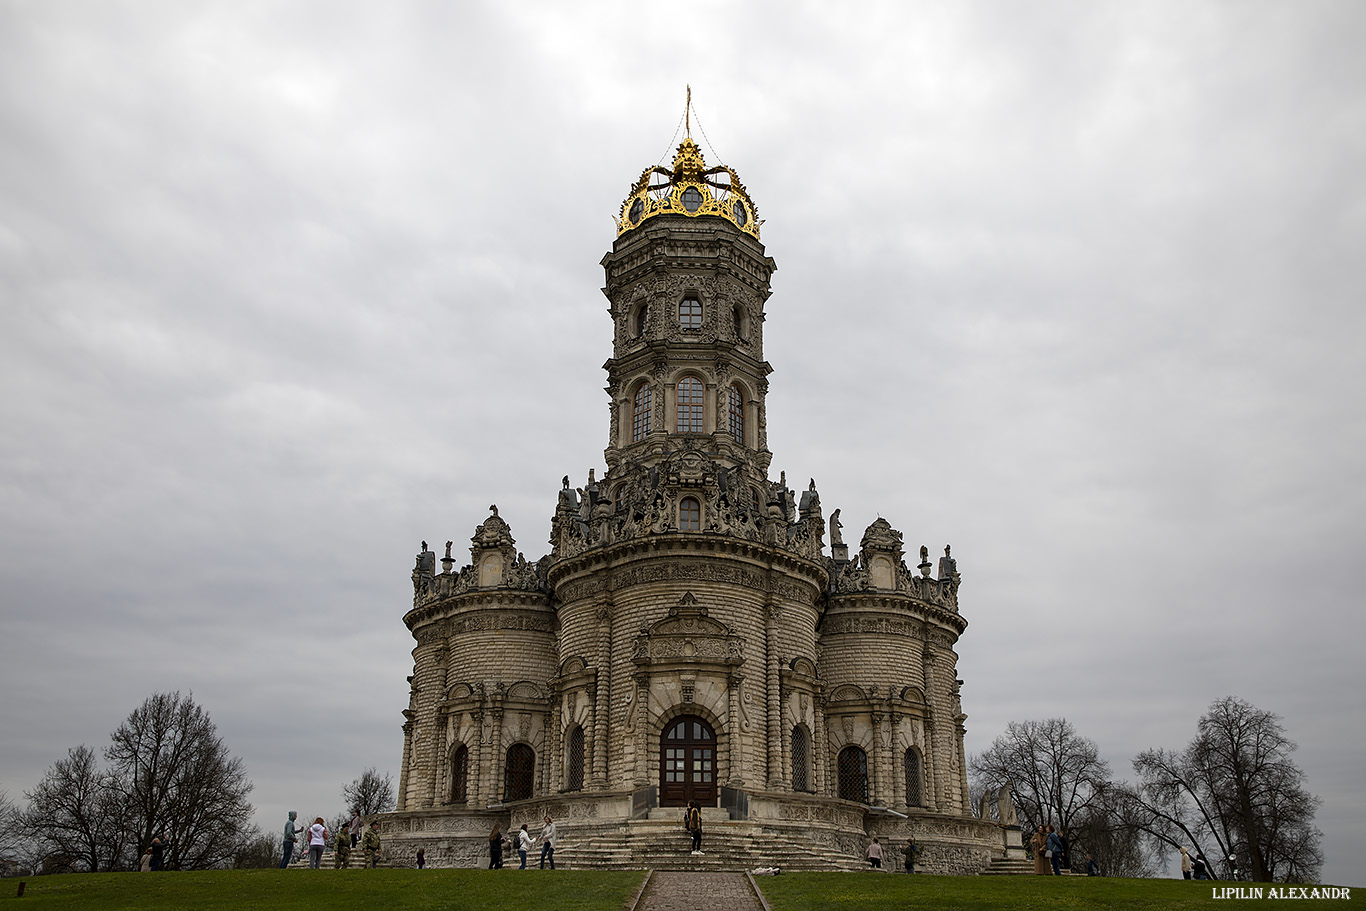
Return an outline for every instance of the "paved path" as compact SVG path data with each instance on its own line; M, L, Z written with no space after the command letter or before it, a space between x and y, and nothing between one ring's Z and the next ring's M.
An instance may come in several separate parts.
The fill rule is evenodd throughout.
M744 873L655 871L636 911L711 911L716 908L725 911L763 911Z

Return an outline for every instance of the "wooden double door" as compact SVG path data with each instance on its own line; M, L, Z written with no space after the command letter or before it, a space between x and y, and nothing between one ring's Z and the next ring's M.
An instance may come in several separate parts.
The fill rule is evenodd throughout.
M717 795L716 772L716 735L710 725L699 716L686 715L675 719L663 731L660 742L660 806L683 806L691 800L702 806L715 806Z

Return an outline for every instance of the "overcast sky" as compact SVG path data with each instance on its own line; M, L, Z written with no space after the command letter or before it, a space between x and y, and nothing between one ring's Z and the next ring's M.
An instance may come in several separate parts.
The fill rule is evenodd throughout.
M1366 538L1363 285L1366 214L1366 7L1357 2L737 3L139 3L0 0L0 785L17 801L71 745L97 746L151 692L191 691L247 766L262 827L343 810L339 789L369 765L398 774L412 641L403 623L417 543L455 540L457 556L495 502L530 560L544 555L561 476L604 470L611 326L599 288L619 205L641 169L671 155L690 82L706 156L735 166L757 203L776 271L766 327L772 469L816 484L852 542L880 514L904 532L908 550L953 544L969 627L958 645L970 752L981 752L1009 721L1065 716L1127 777L1136 751L1185 745L1210 701L1232 693L1281 715L1321 808L1329 883L1366 885L1366 722L1359 575Z

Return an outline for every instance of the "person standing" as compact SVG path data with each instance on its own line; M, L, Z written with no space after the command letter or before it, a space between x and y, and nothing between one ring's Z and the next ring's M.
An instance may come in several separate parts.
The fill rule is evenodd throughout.
M502 855L504 839L499 822L495 824L489 836L489 869L502 869L503 865Z
M1047 855L1051 863L1053 876L1061 875L1062 847L1060 837L1050 824L1046 829L1047 833L1045 843Z
M295 823L297 812L292 810L288 814L288 818L283 831L283 843L282 860L279 866L282 869L286 868L290 862L297 839L297 832Z
M328 833L322 817L317 817L314 823L310 825L308 832L309 836L310 868L315 869L320 869L321 861L328 838Z
M691 837L691 854L697 856L704 855L701 849L702 839L702 819L700 809L694 801L689 801L685 813L685 826Z
M334 870L349 867L349 856L352 848L350 834L346 826L341 826L336 834L334 841Z
M1179 848L1181 859L1180 868L1181 868L1183 879L1188 880L1192 880L1192 860L1187 848L1184 845Z
M1100 876L1100 867L1098 862L1088 851L1086 866L1086 876Z
M555 870L554 855L556 840L556 829L551 816L545 816L543 829L540 838L542 845L540 861L540 868L544 870L548 858L551 870Z
M1039 875L1046 875L1050 872L1046 853L1046 833L1043 825L1039 825L1030 840L1030 844L1034 862L1034 874Z
M872 842L867 850L867 859L871 868L880 869L882 865L883 854L882 847L879 842L877 837L873 837Z
M416 855L416 865L418 869L425 869L425 849L419 848Z
M519 869L526 869L527 858L531 845L531 841L528 830L527 824L523 824L517 834L517 848L520 859L520 864Z
M150 868L153 871L159 871L163 868L164 858L164 845L159 836L153 838L150 848L151 855Z
M904 871L907 873L914 873L914 868L915 856L919 849L915 843L913 837L908 837L906 845L901 850L904 860Z
M140 868L140 872L150 872L152 855L150 845L146 850L141 859Z
M356 848L360 839L362 823L358 812L353 814L348 826L350 841L350 845L352 849Z
M365 853L365 867L373 868L377 867L377 863L381 848L381 842L376 821L372 821L362 840L362 847Z

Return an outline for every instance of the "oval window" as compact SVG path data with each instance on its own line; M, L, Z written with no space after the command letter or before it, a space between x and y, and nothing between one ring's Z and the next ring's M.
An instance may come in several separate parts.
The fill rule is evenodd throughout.
M696 187L687 187L681 195L681 202L688 213L696 213L703 203L703 195Z
M629 218L632 224L638 224L643 214L644 205L641 199L637 198L630 207L629 214Z
M736 201L733 205L732 210L735 220L739 226L744 227L748 219L748 214L742 202Z

